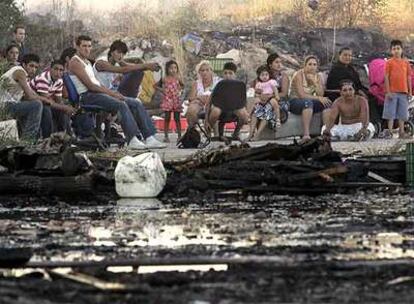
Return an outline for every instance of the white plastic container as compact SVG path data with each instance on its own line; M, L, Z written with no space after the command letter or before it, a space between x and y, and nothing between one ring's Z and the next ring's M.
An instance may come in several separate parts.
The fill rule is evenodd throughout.
M166 183L167 175L161 159L157 153L150 152L148 153L141 154L135 157L127 156L120 159L115 170L116 193L121 197L139 197L143 198L150 197L156 197L163 189Z

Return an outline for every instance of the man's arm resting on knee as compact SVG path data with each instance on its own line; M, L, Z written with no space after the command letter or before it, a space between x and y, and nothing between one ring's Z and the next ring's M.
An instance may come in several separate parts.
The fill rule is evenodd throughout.
M338 102L334 102L330 110L328 120L326 125L326 129L324 131L325 134L329 134L330 136L330 132L335 123L336 120L339 114L339 106Z
M13 75L14 80L21 86L24 92L25 98L27 100L32 101L30 100L37 101L41 101L47 104L49 104L53 102L53 101L46 97L38 95L37 93L32 90L27 81L27 77L25 73L22 71L15 71Z
M95 68L100 72L109 72L114 73L125 74L130 72L142 70L141 71L147 70L156 71L159 69L159 65L157 63L139 64L130 64L123 61L119 63L120 65L121 66L116 66L106 61L102 60L98 60L95 65Z
M100 93L108 95L119 100L124 100L124 98L120 93L112 91L102 86L97 85L91 81L90 77L87 74L83 65L77 60L72 60L69 64L69 69L71 73L78 77L81 82L85 85L89 92L90 91L96 93Z
M55 109L59 111L62 111L68 114L68 115L72 115L75 111L75 110L72 106L66 105L63 102L62 98L59 96L52 96L54 97L49 99L53 102L49 104L51 108ZM48 95L44 93L38 92L37 93L37 94L43 97L48 98Z
M369 124L369 107L367 99L360 97L361 103L361 119L362 127L363 129L367 129Z

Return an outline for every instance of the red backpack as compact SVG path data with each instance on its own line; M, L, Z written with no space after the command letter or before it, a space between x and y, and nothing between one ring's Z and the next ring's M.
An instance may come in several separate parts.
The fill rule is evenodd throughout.
M369 92L376 97L377 103L379 105L383 105L385 98L385 72L386 60L382 58L372 60L368 65L369 81Z

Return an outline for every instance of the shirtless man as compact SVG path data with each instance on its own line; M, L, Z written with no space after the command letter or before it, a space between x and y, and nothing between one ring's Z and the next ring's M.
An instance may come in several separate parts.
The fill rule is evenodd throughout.
M351 80L343 80L340 84L340 92L341 96L333 103L327 125L322 128L322 135L331 137L336 140L366 140L372 138L375 132L375 128L369 121L369 113L368 102L364 97L356 95L353 83ZM334 125L339 115L340 123L336 125Z

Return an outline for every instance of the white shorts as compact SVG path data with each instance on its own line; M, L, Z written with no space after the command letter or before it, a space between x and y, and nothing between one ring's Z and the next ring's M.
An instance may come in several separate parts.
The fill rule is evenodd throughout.
M360 131L362 127L362 123L357 123L353 124L349 124L345 125L343 124L335 125L331 130L331 136L333 137L337 137L341 140L348 140L350 136L351 137L358 133L358 131ZM370 133L367 139L371 139L375 133L375 128L373 124L371 123L370 122L367 128L370 132ZM326 127L326 126L322 126L322 135Z

